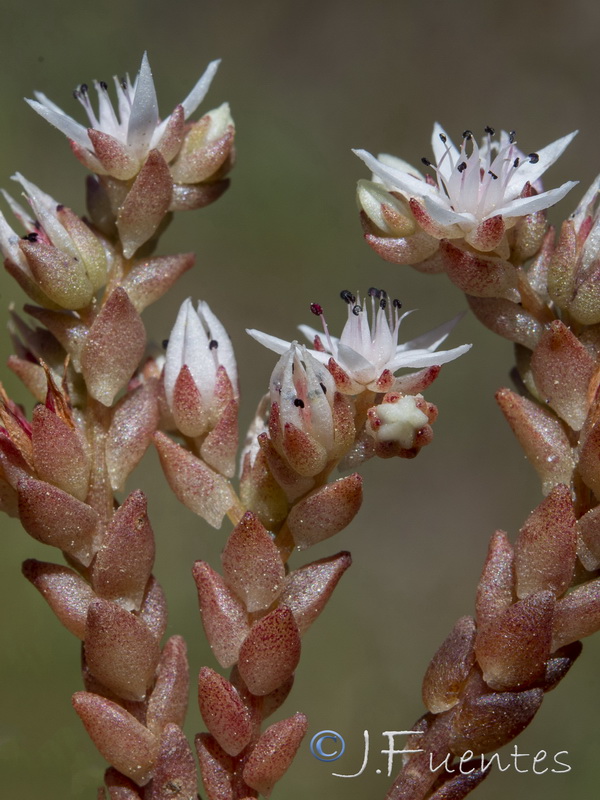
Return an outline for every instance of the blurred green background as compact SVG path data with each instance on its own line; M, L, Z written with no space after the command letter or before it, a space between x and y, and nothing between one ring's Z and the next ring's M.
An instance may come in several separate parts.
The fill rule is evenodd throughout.
M579 127L581 135L545 178L547 188L573 178L583 181L553 214L557 222L570 211L599 168L598 40L600 6L590 0L524 2L376 2L265 0L261 2L113 1L88 3L3 0L0 22L0 185L17 169L61 201L82 212L83 169L70 155L66 140L34 114L21 100L36 88L82 119L70 91L79 83L137 70L143 50L148 49L163 115L182 99L211 58L224 59L202 111L229 100L237 126L238 162L230 191L213 207L177 218L162 242L161 253L196 250L197 266L145 319L156 343L167 337L179 304L188 295L205 298L227 326L237 349L243 391L242 428L248 423L273 366L273 357L244 335L244 327L258 327L289 340L299 322L310 322L309 302L320 301L334 330L345 315L338 290L382 286L417 312L404 324L407 338L434 327L464 309L465 301L443 276L429 277L381 262L362 241L354 200L354 184L367 173L350 148L392 152L414 163L429 152L430 127L436 118L454 135L486 125L517 130L520 147L528 153ZM283 711L303 710L310 718L309 735L274 798L383 798L388 788L381 731L407 729L422 712L420 680L429 659L458 616L473 612L474 591L490 535L497 526L514 534L540 496L536 478L495 406L493 391L510 380L511 348L466 317L448 343L475 342L472 352L445 369L427 396L441 409L434 442L415 460L365 464L366 502L351 528L311 552L310 559L348 548L355 559L322 617L305 638L296 686ZM3 797L91 800L104 767L70 706L70 694L80 688L78 644L56 622L38 593L19 575L25 557L53 560L54 554L25 535L12 520L4 522L0 583L3 601L0 744ZM583 656L519 742L520 753L568 751L569 774L533 775L527 758L528 775L497 771L478 791L478 797L498 800L507 796L549 800L590 795L598 781L600 644L588 641ZM190 567L197 557L216 564L227 531L215 532L176 503L163 482L153 453L129 484L147 491L158 544L156 571L171 604L169 633L183 633L189 644L192 675L204 664L216 665L202 637ZM331 766L310 756L308 738L321 729L338 730L347 740L347 755ZM331 772L354 773L360 766L364 729L371 734L371 760L363 776L350 780L331 777ZM0 284L1 313L24 298L4 274ZM187 728L189 735L203 728L192 696ZM3 369L10 392L31 407L21 386ZM2 363L10 351L2 339Z

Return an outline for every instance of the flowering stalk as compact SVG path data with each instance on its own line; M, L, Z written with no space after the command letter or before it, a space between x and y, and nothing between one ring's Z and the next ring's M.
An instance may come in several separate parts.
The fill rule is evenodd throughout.
M386 292L370 290L373 307L372 323L352 292L341 292L350 312L340 340L333 338L324 324L330 353L310 328L302 328L315 345L315 352L253 330L252 336L281 355L272 375L269 394L262 402L249 432L243 456L239 499L227 478L234 472L229 461L236 444L232 429L237 409L236 368L227 334L204 302L195 310L189 300L183 304L168 344L164 374L166 427L178 432L184 440L181 446L162 432L154 436L165 474L179 500L217 527L226 513L236 524L222 554L222 576L205 562L196 562L194 571L204 629L218 663L232 670L228 681L206 666L200 671L198 689L199 707L210 734L199 734L196 744L205 789L211 800L227 797L235 800L270 793L291 762L306 731L307 719L299 713L261 731L261 724L280 706L290 692L301 653L301 638L322 611L351 560L346 551L290 571L285 566L294 548L305 549L338 533L353 520L362 503L362 482L357 473L328 482L336 466L354 466L373 455L413 457L432 437L431 426L438 410L415 392L426 387L439 373L440 364L462 355L468 345L445 352L434 352L451 330L452 323L405 345L398 345L399 302L388 303ZM425 367L419 372L396 379L392 373L402 366ZM323 317L322 307L312 304L313 313Z
M75 92L86 108L92 126L87 131L40 94L34 107L67 135L77 156L96 173L88 182L89 221L83 220L18 174L14 177L23 187L30 210L3 194L26 234L20 237L0 214L0 243L8 269L35 304L24 308L42 327L31 327L14 314L13 335L16 353L8 362L38 402L30 422L3 391L0 400L0 505L5 512L19 517L26 531L37 540L62 550L68 566L28 560L23 573L42 594L60 621L82 642L84 690L73 695L73 704L96 747L111 765L105 776L109 797L166 798L175 780L187 797L196 792L196 773L192 754L181 731L187 705L188 671L185 642L176 635L160 646L167 622L166 602L161 587L152 574L155 544L143 493L134 490L119 507L113 493L119 491L149 445L159 421L160 374L151 361L141 367L147 336L139 313L162 296L193 263L192 254L150 257L152 246L171 211L207 204L227 186L222 177L232 154L233 126L225 110L184 125L206 92L216 65L212 65L186 100L160 124L150 69L146 56L134 85L128 79L118 88L119 112L114 114L105 84L97 84L100 112L97 120L83 85Z
M598 437L600 353L595 327L600 318L596 235L599 178L595 180L571 218L564 223L557 243L543 211L574 184L545 193L535 180L569 143L571 135L525 158L515 149L514 134L501 134L499 143L493 144L491 128L480 151L468 131L459 153L439 126L433 131L438 181L421 181L407 165L382 156L379 163L361 153L380 181L372 189L363 182L358 190L366 239L386 259L408 262L425 271L444 271L466 294L472 310L487 327L515 344L517 372L521 382L520 393L501 388L496 399L522 447L540 477L545 498L524 524L513 547L501 530L494 535L477 591L476 618L462 617L432 660L423 683L423 698L428 712L417 725L409 746L421 751L410 756L389 793L388 800L462 798L487 776L490 764L478 758L510 741L530 723L546 693L562 679L582 649L579 639L600 629L598 569L600 565L598 514L600 441ZM399 204L412 224L401 244L390 224L389 207L398 210ZM447 758L455 774L441 778L430 769L430 755L437 765ZM410 238L428 236L428 251L420 251Z

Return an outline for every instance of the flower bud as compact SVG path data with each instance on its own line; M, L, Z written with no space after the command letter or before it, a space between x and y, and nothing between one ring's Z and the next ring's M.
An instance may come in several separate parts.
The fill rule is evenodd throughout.
M416 456L420 449L431 442L433 435L430 423L434 422L437 416L437 408L432 404L425 401L422 395L403 395L397 392L392 392L385 395L381 403L369 409L367 413L366 432L374 439L376 455L385 458L396 456L410 458Z
M13 178L22 185L33 211L33 217L6 193L4 195L12 210L27 232L25 238L19 238L0 214L0 247L7 261L7 268L32 299L44 306L52 308L79 309L89 305L95 292L105 284L108 266L107 258L103 244L86 224L70 210L59 204L18 173Z
M189 298L182 305L170 336L165 359L164 382L167 403L178 429L186 436L195 438L203 437L199 442L201 455L210 465L230 476L234 473L234 460L237 449L237 405L239 396L237 380L237 368L231 342L224 327L212 312L207 303L200 300L197 311L193 307L192 302Z
M196 122L191 124L188 129L177 157L171 165L171 174L176 184L193 185L209 181L216 173L223 174L222 168L232 152L234 136L234 126L228 104L224 103L218 108L213 110Z

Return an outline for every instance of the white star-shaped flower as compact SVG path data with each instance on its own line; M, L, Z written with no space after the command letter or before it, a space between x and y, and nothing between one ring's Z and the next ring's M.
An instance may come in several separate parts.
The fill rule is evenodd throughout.
M182 110L160 121L155 87L147 55L144 53L138 74L133 84L128 75L123 81L114 76L117 98L117 110L112 106L106 82L93 81L98 97L98 113L94 112L87 84L80 85L74 94L85 109L89 122L87 127L73 119L42 93L35 92L36 100L27 100L30 106L45 119L67 136L89 168L100 174L113 171L106 168L107 151L118 172L115 176L126 180L136 174L151 149L157 148L163 151L167 161L174 157L181 144L181 130L184 122L198 107L206 95L219 64L218 60L211 62L191 91L180 105Z
M397 371L404 368L420 369L440 366L459 357L470 349L471 345L467 344L445 351L436 351L449 334L462 315L411 341L399 345L398 335L401 322L411 312L399 313L401 305L398 301L389 299L385 291L371 288L368 293L370 298L371 322L359 296L347 291L340 293L348 306L348 319L339 338L331 336L324 320L321 306L315 303L311 304L311 310L324 321L324 334L306 325L299 326L300 331L316 346L310 353L318 360L327 365L333 359L336 366L334 373L340 391L350 394L357 394L367 389L378 392L390 391L392 387L397 385L392 376ZM253 329L246 331L260 343L279 354L286 352L290 346L289 342Z
M417 222L432 236L451 239L463 238L476 249L489 251L497 249L507 231L519 218L547 208L558 202L577 182L569 181L555 189L544 192L538 179L555 162L575 136L577 131L561 138L536 152L525 155L517 148L514 132L501 131L498 139L491 128L486 128L486 136L479 147L471 131L465 131L460 148L456 147L442 127L437 122L433 129L432 146L435 162L423 159L424 164L433 169L434 177L425 178L420 172L405 162L388 155L381 155L377 158L364 150L355 150L356 155L364 161L379 181L390 191L400 193L407 198Z

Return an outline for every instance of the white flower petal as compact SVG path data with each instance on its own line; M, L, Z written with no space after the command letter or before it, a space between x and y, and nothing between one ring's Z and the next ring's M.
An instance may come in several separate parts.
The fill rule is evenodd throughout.
M352 376L357 382L365 384L375 380L378 376L375 366L352 348L340 342L336 359L340 366Z
M86 128L81 125L74 120L44 98L44 102L39 102L25 98L26 102L41 116L48 122L59 130L70 139L86 149L93 150L91 142L88 136ZM38 94L37 97L45 97Z
M235 396L239 398L237 367L232 342L225 328L211 310L206 301L200 301L198 308L199 315L203 318L209 329L211 338L217 342L217 355L218 363L224 367L232 384Z
M139 159L148 151L153 134L158 123L158 105L154 83L147 55L144 53L140 69L135 84L135 88L127 131L127 143Z
M198 107L204 99L209 89L213 79L221 62L221 59L211 61L205 71L186 98L180 103L183 107L185 119L187 119Z
M431 366L439 366L454 360L470 350L472 344L466 344L447 351L441 351L432 353L428 351L424 351L421 353L408 351L399 353L393 358L388 367L392 372L402 368L423 368Z
M391 167L383 165L373 156L365 150L352 150L369 168L376 175L381 178L383 182L388 188L395 189L399 189L410 197L438 196L438 188L428 184L407 173L401 172Z
M501 215L507 217L521 217L549 207L555 204L565 196L579 182L569 181L555 189L547 191L535 196L515 199L504 207L495 210L487 216L491 217Z
M536 151L539 160L535 163L528 161L523 163L515 170L507 188L507 193L514 191L518 188L518 193L527 182L534 183L560 156L579 131L575 131Z
M474 215L466 212L458 213L448 208L447 202L443 196L438 194L436 197L425 197L424 200L427 211L434 221L445 227L457 225L463 230L467 231L476 227L477 221Z
M463 311L450 320L432 330L413 339L399 346L396 351L397 353L404 352L408 350L423 349L431 352L435 350L441 344L442 344L450 333L467 312Z
M259 343L276 353L281 355L287 351L290 346L290 342L288 342L255 329L246 329L246 332Z
M437 166L441 174L445 179L449 179L454 167L460 156L460 152L446 132L437 121L434 125L431 144ZM445 137L446 141L442 141L441 136Z

